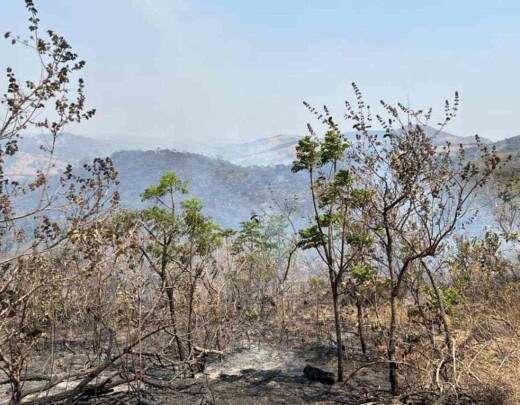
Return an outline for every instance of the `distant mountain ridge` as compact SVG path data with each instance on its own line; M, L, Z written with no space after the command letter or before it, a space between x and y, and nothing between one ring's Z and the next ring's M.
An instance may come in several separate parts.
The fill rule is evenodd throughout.
M233 143L215 148L214 155L222 158L238 165L252 165L269 166L279 164L291 164L294 160L296 156L296 146L300 137L291 135L277 135L243 143ZM444 131L440 131L431 127L426 127L426 133L433 137L434 144L438 146L443 146L448 142L454 146L461 144L468 148L476 146L475 136L460 137ZM344 135L355 143L356 137L356 132L348 132ZM482 143L491 144L492 142L485 138L481 138ZM381 131L375 131L373 132L381 136L385 133ZM520 148L520 139L519 142L519 150Z
M274 203L286 200L296 200L298 208L298 221L303 221L310 207L307 195L307 179L302 173L296 174L291 172L290 165L294 159L294 149L299 137L287 135L279 135L220 149L233 163L224 159L197 154L166 149L116 151L116 147L108 143L70 134L64 134L56 148L56 165L51 174L56 173L67 164L78 165L95 157L103 157L111 155L119 174L120 182L119 189L122 207L133 209L144 207L140 195L146 187L157 182L163 173L170 170L176 172L181 178L189 183L190 194L202 200L206 214L212 216L222 226L236 228L240 222L249 219L252 212L273 211ZM15 177L32 176L37 169L46 164L45 153L39 148L43 140L39 137L25 137L21 142L20 152L6 165L6 172ZM489 144L500 153L520 156L520 136ZM472 137L462 138L442 131L436 138L435 143L440 145L446 142L461 143L470 148L476 143Z
M85 159L89 159L100 156L108 156L114 152L117 148L111 143L97 140L87 137L68 133L61 134L54 147L53 166L49 173L54 174L58 171L63 169L69 164L75 166ZM23 136L18 142L19 152L15 154L14 159L6 158L5 171L8 176L15 178L34 175L39 170L45 170L49 162L49 153L45 150L49 150L52 146L52 137L38 134L29 134Z
M493 143L493 144L498 152L503 153L508 153L519 154L520 152L520 135L518 135Z
M290 165L294 161L296 154L295 148L301 136L282 134L240 143L232 143L215 146L211 145L202 152L204 155L228 161L239 166L261 166ZM117 151L123 149L112 143L74 134L65 133L60 136L55 148L55 170L63 168L68 164L76 165L84 159L90 159L97 156L108 156ZM43 135L26 135L19 141L20 151L14 160L6 164L7 173L12 176L24 176L33 174L47 164L47 154L41 150L41 146L49 147L50 138ZM444 131L439 131L427 126L427 131L434 139L434 143L439 146L449 142L453 145L463 144L467 148L475 145L475 137L460 137ZM498 151L510 152L520 150L520 135L494 143ZM355 132L346 132L345 136L355 142ZM492 144L488 139L481 138L482 142ZM382 131L374 131L382 136Z
M233 143L215 148L214 153L215 155L238 165L254 165L269 166L279 164L287 164L291 163L295 156L295 147L299 139L297 136L285 135L282 134L242 143Z
M190 195L195 196L201 200L204 206L204 212L215 219L222 226L234 228L251 217L251 213L269 212L273 210L275 201L281 202L286 199L299 198L299 204L304 208L306 198L307 178L301 174L293 174L288 166L281 165L265 167L247 167L239 166L223 160L192 153L163 150L154 151L121 151L113 154L112 158L119 173L121 200L123 207L135 209L143 206L140 195L146 187L157 182L166 171L173 171L182 179L188 182Z

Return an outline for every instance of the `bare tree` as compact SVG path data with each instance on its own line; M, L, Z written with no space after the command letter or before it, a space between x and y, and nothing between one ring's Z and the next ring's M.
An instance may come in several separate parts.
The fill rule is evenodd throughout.
M353 121L353 127L357 132L357 141L352 149L353 171L356 181L372 191L372 197L368 202L365 224L372 234L380 252L379 260L386 270L390 283L390 316L388 344L389 379L392 393L398 393L396 353L397 337L397 304L405 278L414 263L421 262L425 265L427 258L438 256L455 231L469 225L474 217L470 207L476 194L488 180L499 164L500 160L494 151L490 150L476 137L476 143L480 155L473 161L467 159L464 147L460 145L454 148L449 144L437 148L433 141L437 133L456 116L459 102L457 93L453 103L446 102L444 119L438 130L433 130L428 126L432 111L412 110L400 104L394 107L381 101L386 117L375 116L385 132L371 131L372 119L370 108L366 106L358 88L354 85L357 102L357 109L347 102L346 119Z

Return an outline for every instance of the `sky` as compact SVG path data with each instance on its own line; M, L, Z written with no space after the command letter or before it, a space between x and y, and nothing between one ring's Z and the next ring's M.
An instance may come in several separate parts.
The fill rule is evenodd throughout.
M209 0L40 0L35 2L39 10L42 28L50 28L64 35L87 65L84 72L89 103L99 111L95 119L70 129L76 133L129 145L189 148L196 145L246 141L278 134L303 135L312 118L302 104L303 99L316 106L326 104L340 117L345 99L352 99L350 83L356 81L370 103L375 104L381 99L391 102L401 101L416 108L430 107L442 112L444 100L459 90L462 104L460 115L448 130L462 137L477 134L495 140L520 134L520 80L520 2L516 0L434 0L384 0L344 1L265 0L261 1ZM0 0L0 30L25 34L26 16L22 0ZM27 50L16 49L0 41L0 69L11 65L22 75L33 75L34 58Z

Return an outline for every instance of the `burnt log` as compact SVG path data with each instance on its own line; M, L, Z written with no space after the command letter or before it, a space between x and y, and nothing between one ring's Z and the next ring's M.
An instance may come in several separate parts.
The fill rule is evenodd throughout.
M303 370L304 376L310 380L315 381L321 382L321 383L329 385L333 385L335 382L334 374L330 372L322 370L322 369L308 365Z

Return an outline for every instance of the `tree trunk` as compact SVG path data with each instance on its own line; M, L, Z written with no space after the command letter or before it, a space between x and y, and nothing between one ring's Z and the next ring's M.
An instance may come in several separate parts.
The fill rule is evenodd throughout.
M436 352L438 351L437 347L435 343L434 333L433 326L431 321L426 314L420 301L419 289L415 289L411 292L413 297L420 316L422 320L428 334L428 338L429 338L432 349Z
M180 361L184 361L185 357L183 347L178 334L176 320L175 308L175 304L173 294L173 288L166 285L165 290L168 300L169 309L171 318L173 332L177 347Z
M22 388L20 383L20 379L18 375L14 376L16 377L12 377L10 382L12 391L11 395L11 399L10 403L16 405L21 403L22 397Z
M389 364L389 377L390 389L393 396L397 395L398 390L397 369L397 365L395 361L396 341L397 307L397 292L395 288L396 287L392 287L391 296L390 295L391 305L391 314L388 346L387 353Z
M340 316L339 307L338 286L336 282L332 281L331 283L332 289L333 300L334 318L336 335L337 357L337 381L339 382L343 381L343 347L342 340L341 321Z
M364 319L363 308L361 300L358 294L356 292L356 302L357 314L358 330L358 334L363 355L366 356L367 352L367 349L364 334Z
M193 342L192 341L193 338L192 335L193 303L195 291L195 287L194 284L190 284L189 299L188 312L187 333L187 338L188 352L191 356L192 346ZM196 283L196 281L193 282Z
M321 334L319 316L319 295L317 291L316 294L316 318L316 340L317 342L320 341Z
M422 260L421 262L422 266L426 271L433 289L436 299L439 312L443 326L444 332L445 342L448 349L450 358L453 360L453 340L451 334L450 328L447 320L446 313L443 300L438 289L434 278L430 270L426 264Z

